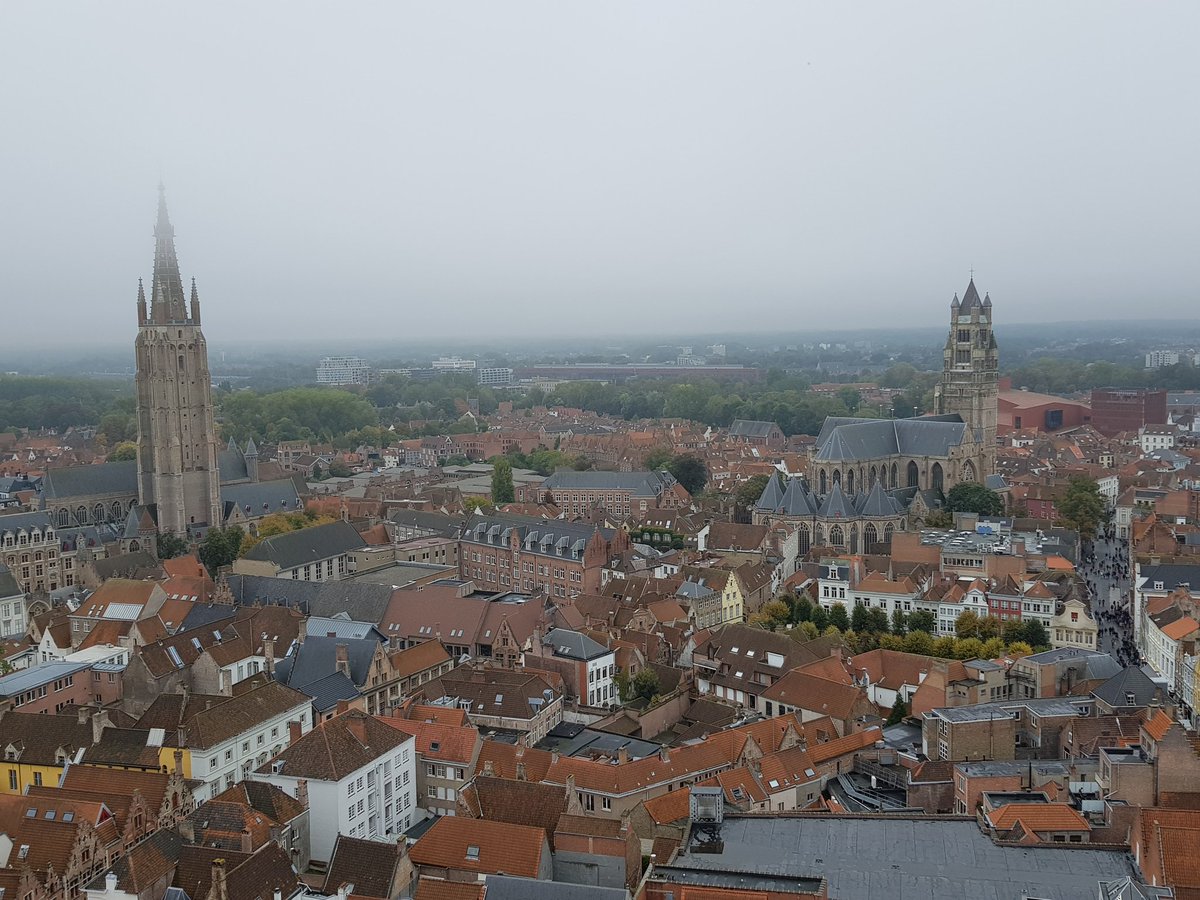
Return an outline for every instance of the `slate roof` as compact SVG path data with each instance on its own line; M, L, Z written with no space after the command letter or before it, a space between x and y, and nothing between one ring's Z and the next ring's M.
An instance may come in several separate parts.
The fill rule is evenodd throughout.
M8 568L0 563L0 598L6 599L17 596L22 596L23 592Z
M823 501L819 510L819 515L824 518L831 519L849 519L855 517L855 509L849 498L842 489L839 482L835 482Z
M230 574L226 581L237 603L248 606L257 603L296 606L309 615L328 617L343 613L355 621L377 623L381 621L394 592L390 585L345 580L326 582L304 581L296 579Z
M302 508L302 502L294 481L289 478L263 482L249 482L222 486L220 493L228 515L233 506L242 510L244 514L251 518L267 514L288 511L296 511Z
M1128 666L1106 681L1092 692L1094 696L1103 701L1113 708L1134 706L1145 707L1161 693L1161 689L1152 681L1139 666ZM1133 693L1133 703L1129 702L1128 694Z
M781 477L777 474L773 474L768 477L767 483L757 502L757 507L774 510L783 505L784 492L781 483Z
M101 892L105 890L106 878L109 871L117 875L117 891L137 896L144 891L149 891L159 879L173 874L178 862L182 841L177 832L169 829L160 829L130 850L127 854L118 856L107 870L101 872L89 883L85 885L85 889Z
M35 511L33 512L7 514L0 516L0 538L9 533L15 534L23 530L29 531L35 528L41 531L53 526L50 514L44 511Z
M836 462L874 459L891 456L936 457L948 457L952 448L962 443L966 434L966 426L958 416L927 416L907 419L867 419L843 417L830 417L826 419L817 440L814 461Z
M340 616L332 617L310 616L307 622L307 633L316 636L362 639L372 637L378 640L383 640L384 636L380 633L374 624L356 621Z
M487 875L486 880L486 900L625 900L630 894L623 888L614 888L588 884L575 884L558 881L542 881L506 875Z
M728 431L731 437L767 437L772 433L772 429L779 428L774 422L755 420L734 419Z
M78 497L111 495L136 496L138 492L136 459L91 465L83 465L48 469L44 477L43 493L46 500L61 500Z
M583 633L561 628L557 628L550 631L543 639L543 645L553 647L555 656L584 661L593 659L607 654L611 651Z
M364 539L348 522L340 521L319 525L265 538L244 555L244 559L271 562L283 570L289 570L306 564L329 559L366 546Z
M227 447L223 450L219 450L217 462L220 482L225 483L248 479L249 475L244 455L236 447L232 448Z
M264 680L262 685L230 697L190 694L184 707L182 695L160 694L140 718L139 727L160 727L166 730L165 746L178 746L178 729L183 728L185 744L188 748L210 749L236 736L258 727L263 723L309 702L307 695L277 682Z
M337 672L336 654L338 645L346 646L351 680L360 687L365 684L369 676L371 662L380 643L378 638L372 637L360 639L317 636L309 636L294 651L275 665L275 677L277 681L307 693L307 687L317 681Z
M7 712L0 723L0 749L5 748L11 744L19 750L19 762L26 765L33 764L53 766L62 764L55 759L60 747L71 758L78 749L90 746L92 742L92 727L89 722L79 723L77 716L44 715L31 713Z
M674 477L664 471L648 472L631 472L577 471L570 469L560 469L543 482L543 489L549 491L628 491L635 497L656 497L676 483Z

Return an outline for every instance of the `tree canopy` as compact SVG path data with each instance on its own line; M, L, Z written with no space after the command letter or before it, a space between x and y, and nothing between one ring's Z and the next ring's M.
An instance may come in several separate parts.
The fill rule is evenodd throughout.
M706 465L703 460L692 454L680 454L673 457L667 465L667 469L685 490L694 495L702 491L708 479L708 473Z
M1096 481L1085 476L1079 475L1071 477L1063 498L1056 503L1056 509L1063 524L1079 532L1080 536L1089 540L1094 537L1100 524L1104 520L1106 511L1104 499L1100 492Z
M1000 495L977 482L961 482L953 486L946 495L946 506L950 512L969 512L984 516L999 516L1004 514L1004 502Z
M506 459L502 457L495 460L493 464L493 470L491 486L492 503L498 506L502 504L511 503L515 500L515 491L513 479L512 464Z

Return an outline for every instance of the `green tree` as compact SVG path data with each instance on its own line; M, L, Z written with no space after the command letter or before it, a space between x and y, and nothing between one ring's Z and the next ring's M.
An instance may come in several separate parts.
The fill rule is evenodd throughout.
M515 501L515 490L513 480L512 464L506 459L502 457L496 460L493 465L491 488L492 501L497 506Z
M800 596L795 601L793 605L793 622L800 623L810 621L813 613L813 603L805 596Z
M137 456L137 444L131 441L124 441L116 445L107 455L107 460L111 462L136 460Z
M953 526L953 515L948 509L935 509L931 510L925 521L926 526L932 528L949 528Z
M973 610L965 610L956 617L955 624L955 633L958 638L976 638L979 634L979 617Z
M752 510L766 488L771 476L765 475L755 475L739 485L734 494L736 510L739 518L748 521Z
M867 630L875 634L884 634L888 633L889 627L889 620L885 610L878 608L872 608L868 610L867 621Z
M668 448L661 447L653 449L647 453L643 459L643 466L650 471L654 471L665 468L671 460L673 455L672 451Z
M330 477L341 478L346 478L353 475L351 469L340 459L334 459L330 464L328 468L328 473Z
M653 700L659 691L659 673L648 667L639 669L634 675L629 686L634 694L634 700Z
M1048 631L1042 622L1032 619L1024 622L1025 630L1024 641L1028 644L1035 648L1041 649L1049 646L1050 642Z
M1082 476L1073 476L1070 480L1063 498L1057 503L1056 507L1060 521L1067 526L1079 532L1080 536L1086 540L1092 540L1105 515L1105 503L1095 480Z
M834 603L829 611L829 624L835 627L842 632L850 630L850 618L843 603Z
M928 632L920 630L911 630L904 638L904 643L903 648L906 652L928 656L933 654L934 648L934 640Z
M184 539L172 533L167 532L159 535L156 541L156 549L158 558L162 560L174 558L188 553L190 549L189 543Z
M802 641L809 640L816 640L821 634L813 621L803 621L793 628L792 635L793 639Z
M1031 655L1035 650L1028 643L1019 641L1008 645L1007 650L1007 655L1017 658Z
M850 628L856 632L860 632L868 630L868 626L869 618L867 609L860 605L855 605L850 616Z
M977 638L971 637L954 640L952 654L954 659L965 660L979 658L984 644Z
M681 454L672 458L667 465L667 469L684 488L690 494L696 494L702 491L708 479L708 472L704 461L692 454Z
M823 607L818 604L813 607L811 622L817 629L819 633L823 633L830 624L830 613Z
M238 558L244 536L243 530L238 526L231 526L227 528L211 528L199 545L198 554L201 561L206 567L211 575L215 578L220 568L230 565Z
M891 622L891 633L898 636L904 636L908 629L908 617L899 607L893 611Z
M937 623L935 615L931 612L927 610L916 610L909 614L907 624L909 631L919 631L931 635L937 634Z
M774 632L789 622L791 615L791 610L783 600L773 600L766 603L760 610L749 617L749 624L755 625Z
M885 724L889 726L901 723L908 716L908 707L903 698L901 693L897 692L896 698Z
M985 516L999 516L1004 514L1004 503L1000 495L977 482L961 482L953 486L946 496L947 509L952 512L970 512Z

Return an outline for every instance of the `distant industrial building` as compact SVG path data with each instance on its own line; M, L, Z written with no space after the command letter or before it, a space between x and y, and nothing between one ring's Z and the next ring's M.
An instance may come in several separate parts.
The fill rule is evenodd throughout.
M318 384L333 385L366 385L370 379L371 369L365 360L357 357L345 356L324 357L318 364L316 372L316 380Z
M516 369L513 376L519 380L556 381L616 381L632 378L651 378L684 381L700 378L709 378L727 380L760 380L764 375L766 370L739 365L690 365L686 366L662 364L619 365L597 364L576 365L539 365Z
M432 361L431 366L434 370L451 371L474 371L477 367L477 360L465 359L458 357L442 357Z
M514 369L506 367L485 367L477 369L477 383L483 386L510 386L513 382Z

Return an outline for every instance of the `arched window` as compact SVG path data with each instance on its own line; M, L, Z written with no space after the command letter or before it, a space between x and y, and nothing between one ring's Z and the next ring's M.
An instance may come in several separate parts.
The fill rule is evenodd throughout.
M70 522L70 515L69 510L65 508L60 508L57 513L57 523L59 528L68 527Z
M851 525L849 529L850 535L850 552L854 554L858 553L859 547L859 540L858 529L856 525Z
M798 551L800 555L806 555L811 547L811 534L808 524L801 522L798 527Z
M822 495L826 493L828 489L827 482L827 474L825 470L821 468L819 475L819 491Z
M878 532L874 523L866 523L864 530L864 552L870 553L874 551L875 547L878 543Z
M915 461L909 461L907 468L907 487L915 487L919 486L919 470Z
M891 542L894 529L892 523L885 524L884 535L884 542L888 544Z
M888 481L888 486L893 489L898 488L898 473L897 464L893 463L891 466L890 477Z
M832 525L829 530L829 544L834 547L841 548L845 547L845 536L841 525Z
M877 468L873 465L869 471L869 478L868 489L872 489L876 484L878 477Z
M816 538L815 542L817 546L825 546L826 543L825 538L825 526L819 523L816 525L815 534Z
M131 540L129 544L129 552L138 552L141 548L139 542L136 540Z
M97 502L92 509L95 524L99 524L103 522L105 518L105 509L103 504Z
M119 501L114 501L110 506L112 521L119 521L124 517L122 505Z
M832 481L833 485L840 485L842 480L841 475L840 469L835 469L832 476Z
M849 493L854 493L855 485L855 471L851 468L847 473L847 483L846 488Z
M76 511L76 519L78 524L88 524L88 516L87 509L83 506L79 506Z
M931 488L936 491L940 492L943 488L943 470L940 463L934 463L931 472Z
M974 464L972 461L968 460L963 463L963 481L976 482L978 478Z

